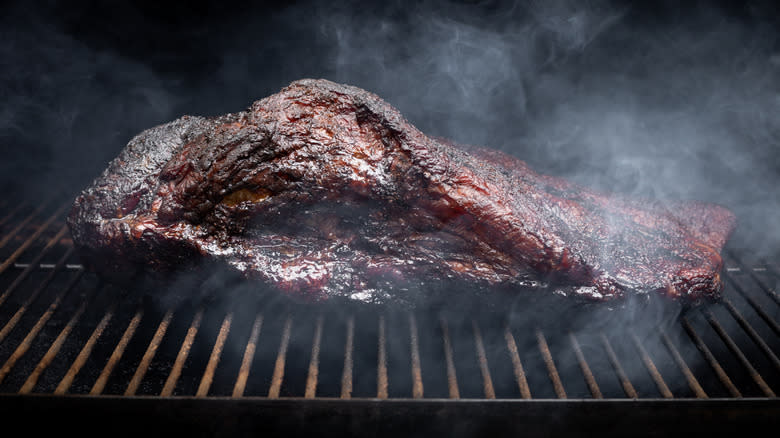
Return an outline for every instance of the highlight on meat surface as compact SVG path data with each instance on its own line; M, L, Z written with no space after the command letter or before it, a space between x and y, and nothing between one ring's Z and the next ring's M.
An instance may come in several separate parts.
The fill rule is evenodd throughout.
M333 295L375 302L406 302L434 286L448 283L467 284L471 290L520 290L575 297L587 301L616 301L630 294L658 294L688 303L718 298L721 290L721 250L736 223L733 214L721 206L699 202L662 202L597 192L556 177L537 174L522 160L495 150L460 145L426 136L405 120L397 110L370 92L324 80L304 79L254 104L246 111L210 118L187 116L137 135L111 164L76 200L67 222L86 265L109 276L126 278L138 272L179 272L204 262L220 264L273 286L285 293L317 301Z

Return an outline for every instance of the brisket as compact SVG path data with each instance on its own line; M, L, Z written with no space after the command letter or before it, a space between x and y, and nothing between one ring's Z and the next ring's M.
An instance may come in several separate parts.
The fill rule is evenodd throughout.
M545 293L577 297L587 301L616 301L630 294L657 294L688 303L717 298L721 290L721 251L736 221L726 208L701 202L653 201L597 192L565 180L536 173L524 161L495 150L462 146L424 135L401 116L397 110L370 92L322 80L299 80L271 96L254 103L247 111L211 118L187 116L137 135L108 167L76 200L67 222L85 264L110 277L127 278L138 272L180 272L214 262L274 286L284 293L316 301L338 295L366 301L408 301L436 284L465 283L474 290L530 288Z

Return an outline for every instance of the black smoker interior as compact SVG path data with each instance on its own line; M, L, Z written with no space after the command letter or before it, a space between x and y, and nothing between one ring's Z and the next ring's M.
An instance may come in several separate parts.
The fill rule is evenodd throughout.
M658 436L673 433L757 432L776 423L780 385L780 205L776 188L780 179L780 21L775 2L654 2L652 7L628 2L477 2L365 3L278 2L234 5L200 2L175 7L146 2L51 2L10 4L0 21L0 88L5 104L1 110L0 215L0 413L31 431L126 435L160 432L210 436L265 433L416 436L481 434ZM350 302L295 303L267 288L216 271L204 281L181 278L170 284L111 285L83 267L63 221L76 194L106 167L135 133L186 114L217 115L239 110L302 77L321 77L362 87L384 97L425 133L497 148L520 157L536 169L601 189L663 199L696 199L725 205L737 214L739 225L724 251L724 300L689 310L667 302L631 303L620 309L588 308L524 297L465 297L415 309L365 306Z

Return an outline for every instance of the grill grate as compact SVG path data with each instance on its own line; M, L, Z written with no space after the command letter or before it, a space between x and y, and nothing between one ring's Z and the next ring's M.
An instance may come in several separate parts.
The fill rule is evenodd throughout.
M173 297L154 299L156 293L130 293L103 282L80 266L62 218L68 205L54 201L34 206L22 204L0 215L0 393L58 395L192 397L342 399L651 399L774 398L780 387L780 303L777 290L780 278L776 261L751 260L746 254L732 250L725 253L726 288L722 302L678 314L670 323L655 315L648 327L608 323L575 329L563 324L524 321L513 308L503 314L474 312L467 316L451 312L408 311L294 304L267 293L246 293L236 300L217 300L193 292L189 298Z

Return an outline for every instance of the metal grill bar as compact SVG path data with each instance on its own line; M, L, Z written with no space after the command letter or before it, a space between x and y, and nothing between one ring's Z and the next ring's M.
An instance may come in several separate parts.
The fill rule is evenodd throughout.
M30 330L14 351L11 356L0 369L0 384L4 380L16 363L30 348L38 334L43 328L59 306L67 293L72 290L75 285L80 279L84 271L82 270L75 274L65 288L62 289L44 313Z
M780 279L780 273L777 268L777 267L770 263L765 260L762 260L763 265L764 265L767 272L771 274L775 279ZM776 296L778 295L778 291L773 288L769 288L767 284L767 289L770 290Z
M27 269L32 267L32 269L49 270L56 268L56 264L50 263L40 263L36 265L29 263L22 263L16 262L12 265L18 269ZM68 263L63 266L67 270L76 270L83 269L85 265L72 263ZM69 249L73 249L70 246Z
M541 330L537 329L536 334L537 342L544 361L547 368L548 374L553 385L556 396L561 399L567 398L562 382L554 362L548 345L545 337Z
M778 372L780 372L780 360L764 340L755 330L749 322L745 319L731 302L729 299L723 299L722 303L729 311L734 318L742 328L750 337L770 361Z
M586 383L590 391L593 398L599 399L604 398L599 387L596 382L595 378L586 360L582 350L574 334L570 332L569 337L574 351L581 369L585 378Z
M353 378L352 374L353 370L353 355L354 333L354 317L350 316L347 321L344 361L343 371L341 383L341 393L340 398L345 399L351 398L352 390Z
M123 355L126 348L137 329L143 316L143 309L139 309L134 315L124 332L96 381L90 391L90 395L98 395L103 392L110 376Z
M744 272L747 272L748 276L757 284L758 284L761 290L775 302L775 304L780 305L780 295L775 291L767 285L756 275L754 270L747 268L740 258L735 256L732 251L727 251L729 258L735 262ZM772 269L770 266L769 268L771 271Z
M240 397L244 394L249 375L256 350L257 341L258 341L263 322L263 318L262 314L258 314L255 318L248 341L246 346L241 364L232 395L234 397Z
M742 396L740 392L733 383L710 350L696 332L686 317L682 317L680 320L684 328L696 346L705 358L724 386L730 393L734 397L742 398Z
M531 394L524 369L520 360L519 353L515 339L510 329L508 323L504 328L504 336L513 367L513 372L522 398L527 399L531 399Z
M388 383L387 362L386 339L386 327L384 315L380 315L378 322L378 349L377 372L377 399L386 399L388 396Z
M27 311L32 304L38 297L48 286L54 278L57 273L61 270L65 262L71 255L74 249L70 247L57 263L57 268L50 272L48 274L43 280L31 293L10 319L9 319L0 331L0 342L2 342L14 328L22 317ZM78 272L84 272L82 270Z
M766 396L771 397L775 396L774 392L768 386L761 375L756 370L740 349L717 320L712 312L705 309L703 312L707 320L715 330L727 346L737 358L742 365L748 372L750 376Z
M620 363L620 362L608 339L604 333L600 333L600 339L605 351L626 395L631 398L638 398L638 395L631 382Z
M759 286L764 292L767 295L777 304L780 305L780 295L763 280L759 277L753 272L751 272L750 276ZM775 270L770 270L773 272Z
M45 202L40 204L26 217L22 220L10 231L0 240L0 248L2 248L24 228L28 224L39 214L46 208L49 202Z
M649 354L642 344L639 338L633 330L630 330L630 335L635 346L639 352L643 362L655 383L663 398L673 398L673 395L651 358Z
M292 317L288 315L286 319L275 364L270 388L268 394L268 398L279 398L281 386L284 377L284 373L287 351L290 339L292 321Z
M676 364L683 374L689 386L692 390L697 398L703 399L708 397L706 393L686 363L679 351L675 346L665 331L661 330L661 334L662 340L671 354Z
M750 305L754 310L775 333L776 335L780 336L780 325L764 310L762 306L743 289L731 276L727 276L728 282Z
M201 306L197 311L187 332L179 350L172 369L168 377L160 394L162 396L168 396L172 395L192 346L195 338L199 330L205 309Z
M440 318L440 325L442 332L443 344L447 376L449 398L454 399L460 399L460 393L457 381L456 371L453 356L451 339L450 339L448 323L445 318Z
M410 313L409 316L410 343L411 351L411 370L413 382L412 393L413 398L423 398L423 383L422 378L420 356L418 335L417 324L415 316Z
M164 337L173 316L173 309L166 312L161 321L136 370L124 393L125 396L131 396L135 395L151 363L154 358L159 347Z
M629 328L625 337L608 338L604 332L595 332L610 366L601 367L584 343L587 334L569 331L564 338L525 326L512 329L506 324L496 331L481 315L472 319L470 329L451 331L450 321L438 313L440 332L429 329L431 315L420 312L404 314L400 322L401 337L388 344L388 327L384 315L377 314L377 399L387 398L390 381L396 382L404 397L424 398L422 366L426 366L427 397L461 398L461 391L491 400L506 384L517 385L520 398L531 398L530 386L551 382L555 397L568 398L564 385L574 394L587 390L593 398L614 397L609 386L603 386L614 371L625 397L636 398L653 384L662 398L674 398L669 380L676 371L669 375L651 340L660 335L658 347L668 352L696 398L707 399L696 366L706 363L731 397L743 397L735 383L758 388L765 397L773 398L780 368L775 338L763 338L764 333L780 334L780 327L774 317L777 295L764 278L773 273L772 267L751 268L732 255L739 268L727 267L725 297L721 302L689 311L679 319L682 337L673 341L663 328L648 333ZM59 395L82 388L73 381L86 378L86 371L103 343L112 343L114 348L88 393L102 395L114 370L133 372L124 394L135 395L160 348L170 348L176 356L159 395L168 396L189 391L180 381L198 381L195 397L208 397L220 369L233 369L227 348L232 329L244 326L233 312L216 315L221 321L201 376L196 376L198 366L187 366L191 350L202 343L197 335L212 326L200 323L212 311L203 303L197 309L181 344L163 342L175 311L170 308L155 327L155 321L144 321L144 306L140 305L121 333L108 330L116 319L117 306L126 296L117 296L103 312L94 315L97 325L86 330L75 330L92 313L85 313L97 288L88 280L84 282L91 291L87 297L70 294L86 274L81 264L67 264L74 250L64 238L68 228L63 223L51 231L62 211L62 206L54 215L40 218L46 210L39 206L12 238L22 243L0 267L6 289L0 297L0 306L19 300L18 309L7 309L5 325L0 330L0 342L11 341L15 344L1 346L10 354L0 370L0 385L11 388L21 382L19 393L39 391L68 347L73 346L78 353L52 393ZM326 388L325 377L336 376L331 384L341 399L350 399L360 389L362 337L356 316L349 313L335 338L344 337L342 360L321 359L330 333L321 312L316 316L311 337L305 336L312 353L301 362L301 339L297 327L293 338L293 321L298 319L298 311L287 307L279 328L274 322L272 330L282 329L267 398L279 398L288 387L292 397L299 386L305 399L317 398L318 387ZM233 389L233 397L243 397L254 361L263 320L262 314L255 314ZM137 331L146 325L154 334L137 366L123 369L123 356ZM41 331L57 318L60 309L76 309L63 317L68 320L50 344L42 341ZM548 376L528 376L520 358L526 354L536 357L539 351L543 365L533 369L546 370ZM557 367L552 354L575 358L578 366ZM45 258L63 243L68 245L56 263L46 263ZM37 303L53 284L67 283L51 291L51 303ZM25 264L16 262L34 246L40 248ZM34 287L25 292L21 284L36 279ZM720 306L735 320L721 320ZM32 325L27 333L14 333L14 329ZM396 362L389 354L397 352L405 360ZM35 368L27 375L17 375L27 366ZM441 360L441 367L428 366L430 360ZM728 376L719 360L734 370ZM769 363L750 361L753 354ZM702 325L707 334L704 338L697 333ZM76 333L85 333L85 339L73 339ZM740 338L750 339L745 346L737 343ZM411 393L406 385L411 370ZM407 328L408 323L408 348L403 333ZM455 355L463 348L473 353ZM32 315L40 305L42 315ZM0 236L8 245L10 236ZM45 353L35 363L37 352ZM308 364L308 372L297 373ZM66 268L78 268L72 275ZM20 270L8 272L9 265Z
M35 386L40 376L51 363L59 352L63 344L85 311L90 300L93 294L91 294L82 300L80 305L60 332L52 344L19 391L20 395L31 392Z
M100 338L111 320L118 305L118 301L114 301L109 308L90 336L80 352L63 378L55 389L53 394L61 395L66 393L72 385L73 381L86 362L99 338Z
M196 397L204 397L207 395L212 383L222 352L223 348L231 327L233 317L233 313L228 313L224 319L213 347L207 366L196 393Z
M28 202L27 201L23 201L19 203L16 206L4 216L0 219L0 226L4 225L7 222L12 218L19 212L24 208L27 206Z
M492 380L489 368L486 354L481 332L476 320L472 320L472 326L475 343L475 347L483 381L483 388L485 399L494 399L496 398Z
M26 251L29 246L39 238L43 233L65 210L70 204L64 204L56 210L46 221L37 228L35 232L22 243L0 266L0 275L19 258L18 257ZM3 243L0 247L1 247L5 244Z
M28 276L35 269L35 265L39 263L43 258L60 240L68 230L67 226L62 226L56 235L48 241L46 245L36 256L29 266L22 271L6 289L4 293L0 297L0 305L1 307L10 295ZM69 256L73 248L69 248L67 253ZM59 270L61 268L60 262L53 267L60 266Z
M319 365L320 347L322 335L323 323L323 316L319 315L317 318L315 328L312 344L311 357L308 370L305 392L304 397L310 399L315 397L319 373Z

